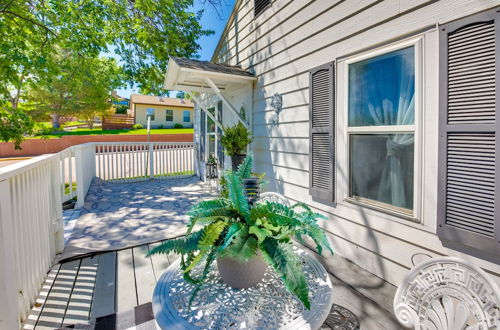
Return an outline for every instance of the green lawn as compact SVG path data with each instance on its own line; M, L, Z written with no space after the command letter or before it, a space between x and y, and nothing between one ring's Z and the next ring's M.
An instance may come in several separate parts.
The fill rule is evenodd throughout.
M52 122L48 121L46 122L38 122L35 124L37 128L47 128L47 129L52 127ZM68 126L79 125L85 124L86 123L75 121L71 121L67 122L63 123L65 124L61 124L61 128Z
M43 136L39 136L29 137L29 139L54 138L58 138L62 136L69 135L147 135L147 129L141 129L119 130L103 130L100 128L96 128L91 130L87 128L78 128L71 131L65 131ZM194 130L191 128L185 128L181 129L151 129L151 134L193 134Z

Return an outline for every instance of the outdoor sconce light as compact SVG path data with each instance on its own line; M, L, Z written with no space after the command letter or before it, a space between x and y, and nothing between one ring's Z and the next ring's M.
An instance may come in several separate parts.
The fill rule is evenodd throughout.
M271 105L274 111L273 118L272 116L271 123L274 124L278 124L279 122L279 115L282 109L282 95L278 93L275 93L272 97Z

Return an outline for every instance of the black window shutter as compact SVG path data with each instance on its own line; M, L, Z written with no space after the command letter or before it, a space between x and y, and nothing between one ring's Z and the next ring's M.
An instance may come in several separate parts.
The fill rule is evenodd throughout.
M500 143L496 142L500 124L499 104L500 84L499 49L500 23L498 10L492 10L440 26L440 88L439 139L438 226L437 233L442 239L494 253L500 253L500 172L499 167Z
M309 91L310 95L309 106L310 152L310 194L314 199L318 199L326 201L334 201L334 185L335 179L334 164L335 160L334 139L334 116L335 112L334 91L334 63L329 63L315 68L310 71L310 86Z
M256 17L259 15L270 5L271 1L272 0L254 0L254 17Z

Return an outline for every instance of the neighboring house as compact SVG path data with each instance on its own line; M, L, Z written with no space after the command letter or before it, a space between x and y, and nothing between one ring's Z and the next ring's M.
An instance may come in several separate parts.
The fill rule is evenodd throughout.
M112 103L116 105L129 106L130 100L119 95L118 95L117 91L113 90L111 93L112 99Z
M267 190L276 191L295 201L304 202L329 218L320 224L329 234L336 252L396 286L414 264L428 257L450 255L464 258L487 271L496 282L500 283L500 144L495 140L500 126L500 65L500 21L498 0L386 0L336 1L238 0L213 56L212 63L174 58L170 59L164 88L190 92L196 104L195 136L200 161L199 172L202 177L208 153L218 150L219 126L236 124L243 110L254 138L251 148L255 158L255 171L266 174Z
M189 128L193 127L194 113L194 105L192 101L186 99L170 98L166 97L152 96L136 94L132 94L130 100L130 107L129 114L134 116L135 124L142 124L145 128L147 124L147 117L148 109L153 114L151 117L151 127L155 128L162 126L166 128L170 128L177 124L181 124L185 128Z

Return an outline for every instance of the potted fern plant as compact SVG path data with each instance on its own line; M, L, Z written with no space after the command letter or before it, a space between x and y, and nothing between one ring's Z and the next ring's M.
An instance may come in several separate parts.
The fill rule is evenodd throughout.
M252 158L250 154L236 171L229 171L225 173L227 196L197 203L190 212L190 219L186 236L173 240L169 240L151 250L149 254L176 252L181 255L181 269L185 280L196 285L190 301L191 304L207 278L211 265L215 260L223 282L234 288L245 288L253 286L260 282L269 265L282 279L286 288L300 300L306 308L310 308L307 284L298 255L293 251L292 238L302 242L302 236L308 236L315 242L318 253L326 249L333 253L326 236L316 222L322 216L313 212L306 204L298 203L290 207L273 202L261 202L249 205L242 181L252 177ZM197 277L191 273L198 265L202 270Z
M235 126L229 127L224 128L223 132L223 136L221 138L221 143L225 150L227 155L231 157L233 171L236 171L238 167L243 161L246 155L246 148L252 141L249 130L239 121Z

